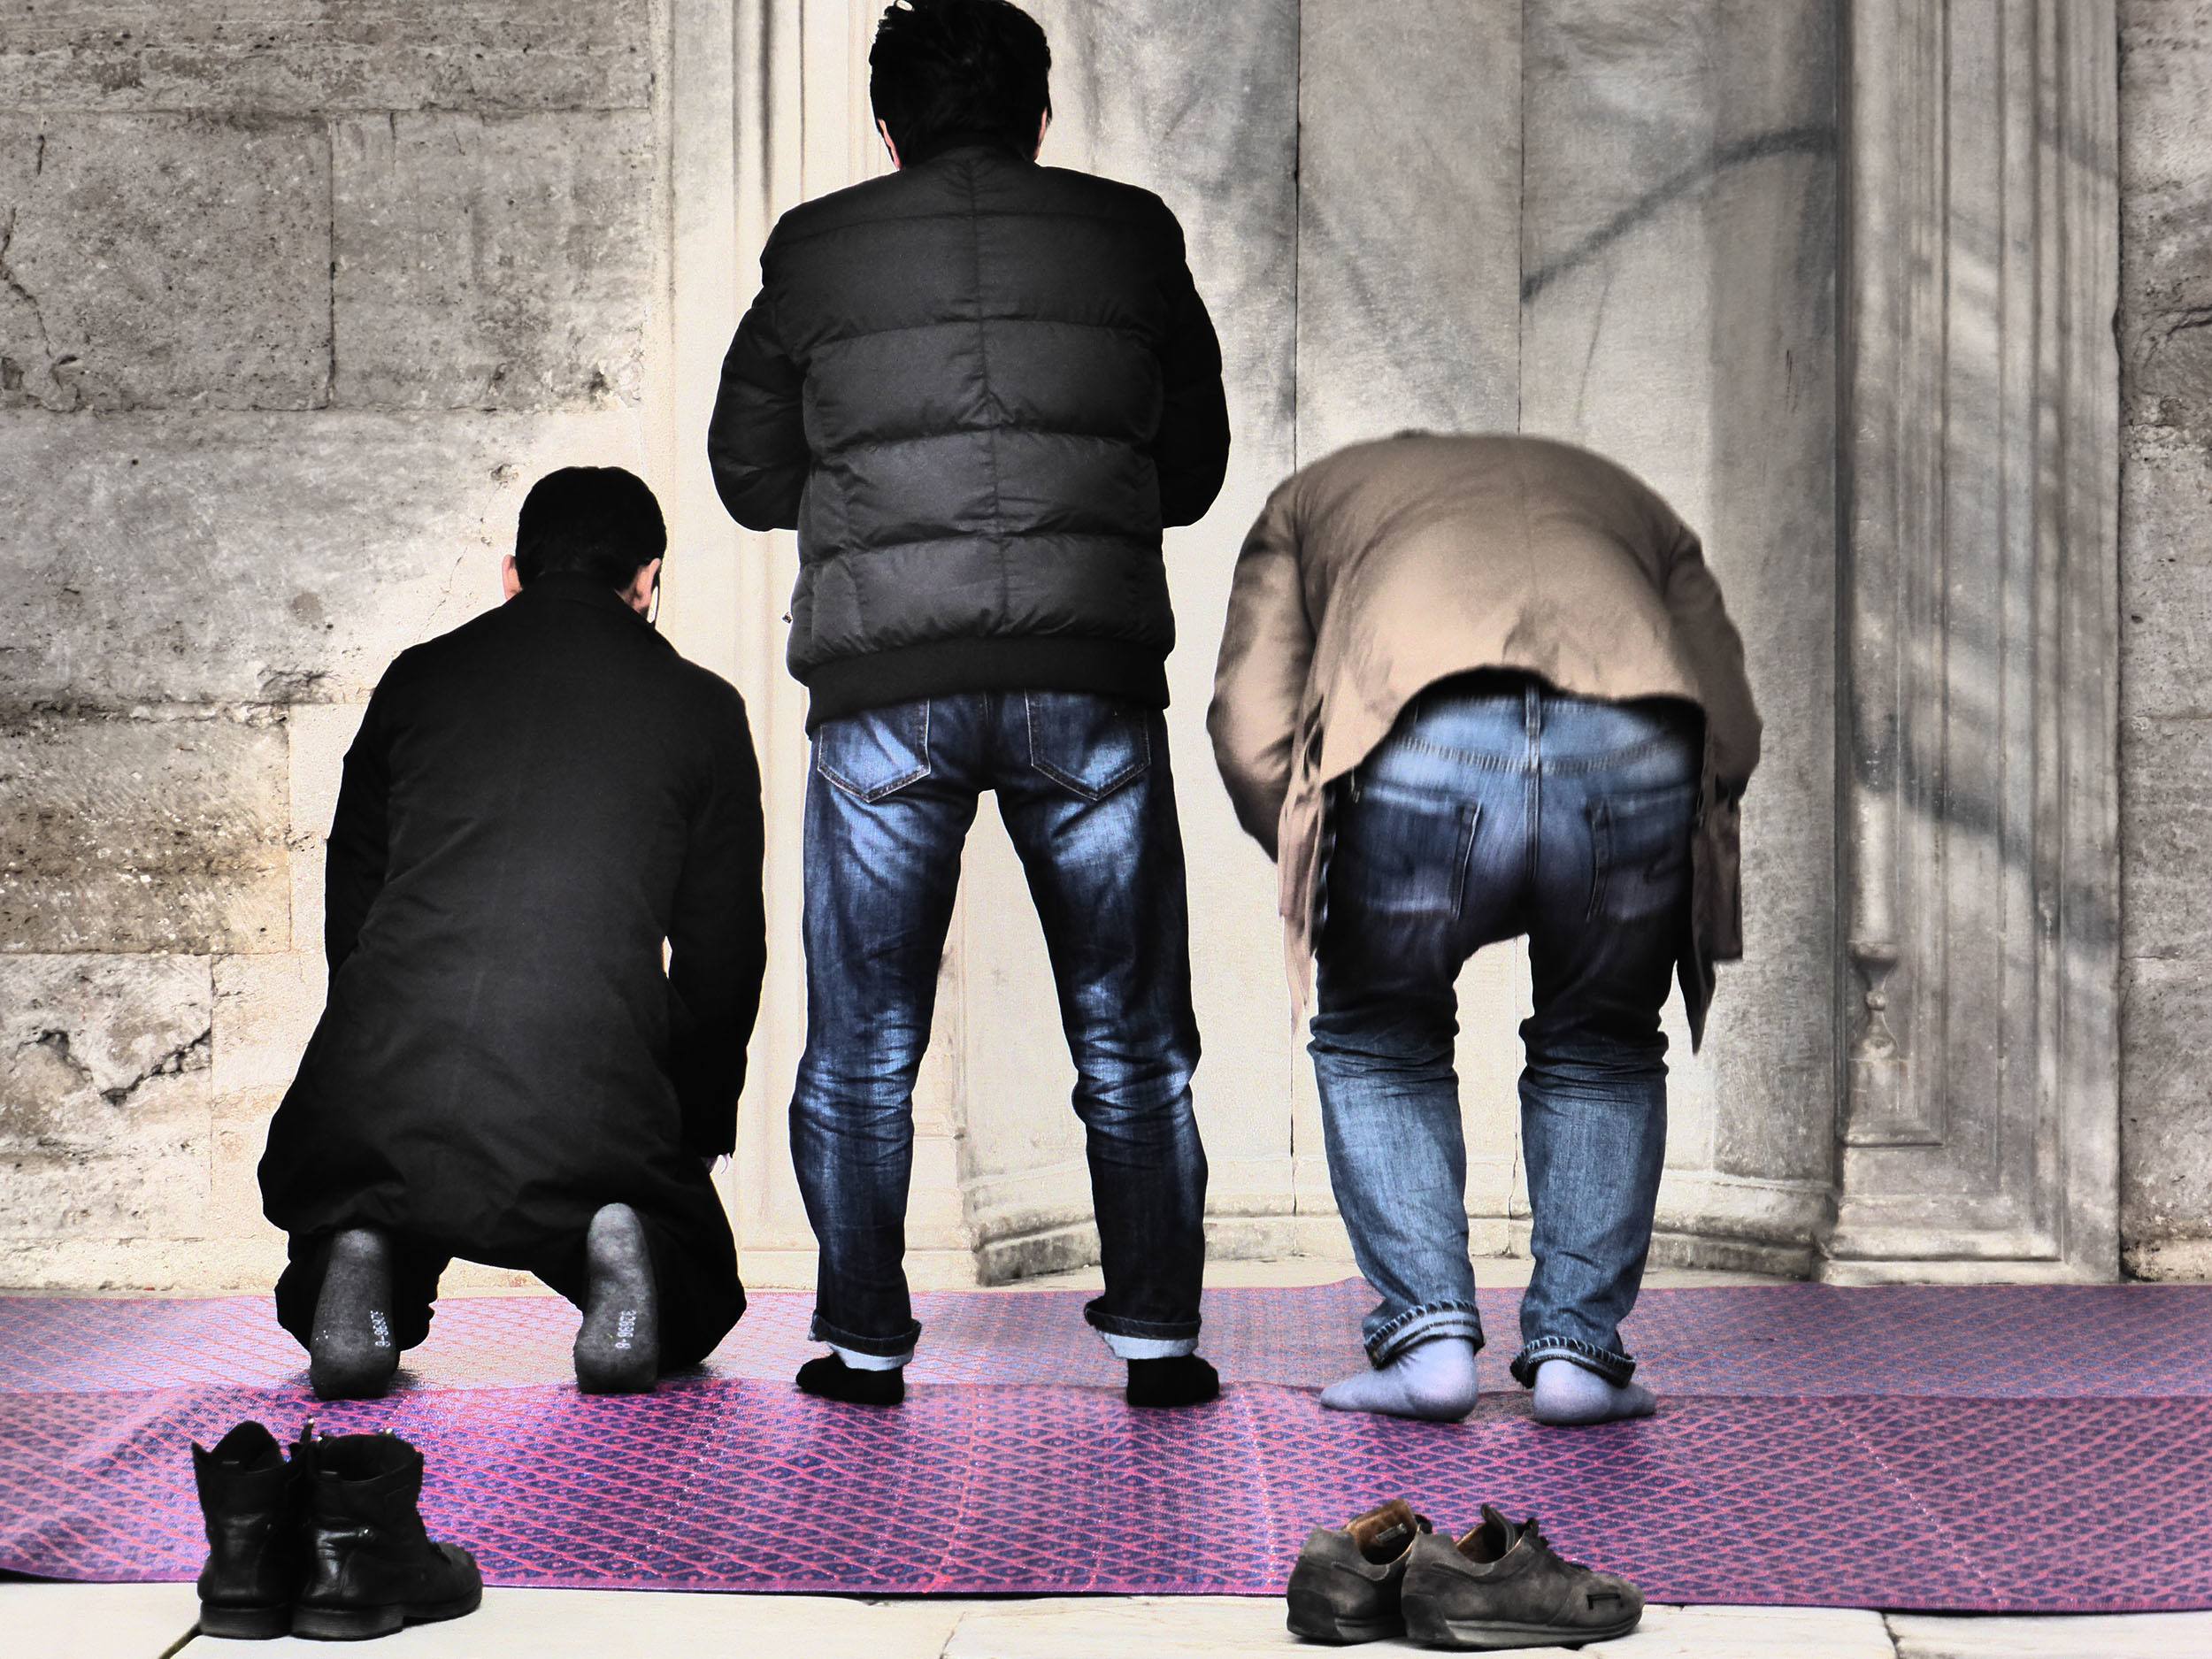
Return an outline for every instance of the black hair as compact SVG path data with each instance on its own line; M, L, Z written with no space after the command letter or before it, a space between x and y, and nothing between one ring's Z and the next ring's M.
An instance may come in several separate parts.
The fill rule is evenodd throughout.
M634 474L620 467L567 467L547 474L532 488L519 512L514 556L519 578L526 586L541 576L558 573L587 575L614 589L629 586L641 568L665 554L668 535L660 507L650 488Z
M1010 0L902 0L884 12L870 55L870 93L874 113L887 127L903 164L923 161L951 138L972 135L1002 142L1025 157L1035 154L1041 121L1050 113L1050 50L1042 27Z

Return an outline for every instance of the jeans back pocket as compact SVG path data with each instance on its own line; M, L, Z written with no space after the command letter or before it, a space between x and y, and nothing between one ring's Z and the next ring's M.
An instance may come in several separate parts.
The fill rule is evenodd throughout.
M825 722L817 730L814 745L816 768L826 780L864 803L874 803L929 776L929 702L923 700L888 706Z
M1151 712L1135 704L1092 694L1056 692L1024 693L1031 763L1039 772L1087 801L1098 802L1147 772L1151 763Z
M1647 916L1679 903L1687 891L1699 785L1694 782L1660 788L1601 795L1589 807L1594 861L1590 915L1627 920Z
M1331 888L1349 901L1354 911L1373 915L1455 919L1461 913L1480 808L1474 802L1364 784L1353 800L1339 799L1340 821L1333 854Z

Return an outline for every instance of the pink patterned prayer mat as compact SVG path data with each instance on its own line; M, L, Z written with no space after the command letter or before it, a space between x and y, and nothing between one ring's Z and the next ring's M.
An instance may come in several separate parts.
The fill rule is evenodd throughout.
M1656 1419L1578 1432L1540 1429L1506 1376L1515 1298L1485 1294L1489 1393L1467 1424L1429 1426L1321 1411L1312 1391L1360 1363L1355 1326L1371 1297L1356 1285L1210 1294L1206 1346L1229 1383L1220 1402L1188 1412L1133 1412L1118 1398L1119 1369L1080 1323L1078 1293L961 1292L918 1298L926 1331L906 1406L880 1413L806 1399L787 1380L803 1356L807 1297L764 1295L709 1366L645 1399L585 1399L565 1383L574 1311L548 1297L457 1299L444 1305L403 1387L385 1402L318 1406L303 1390L299 1355L258 1301L139 1302L0 1298L0 1568L40 1576L116 1582L189 1578L203 1553L186 1446L257 1416L287 1436L311 1413L331 1432L388 1425L425 1450L431 1524L474 1548L495 1585L854 1594L1278 1594L1305 1532L1402 1493L1445 1526L1470 1525L1481 1502L1540 1516L1567 1552L1629 1575L1655 1601L2086 1613L2212 1607L2212 1294L2201 1287L1742 1288L1649 1292L1625 1333L1665 1403Z

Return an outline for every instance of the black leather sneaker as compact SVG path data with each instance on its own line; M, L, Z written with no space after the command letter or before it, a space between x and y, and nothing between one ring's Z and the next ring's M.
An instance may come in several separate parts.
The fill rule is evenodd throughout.
M425 1467L419 1452L389 1432L330 1437L312 1441L305 1528L306 1571L289 1627L296 1637L324 1640L358 1640L388 1634L408 1624L451 1619L475 1610L481 1600L481 1576L466 1549L430 1540L418 1509Z
M1429 1535L1417 1540L1405 1574L1402 1601L1406 1630L1413 1639L1432 1646L1464 1650L1489 1650L1580 1643L1614 1639L1630 1633L1640 1620L1644 1599L1625 1579L1559 1557L1541 1537L1533 1517L1517 1528L1486 1504L1481 1525L1456 1541Z
M193 1443L195 1480L210 1548L208 1560L197 1580L200 1632L213 1637L254 1640L278 1637L288 1632L303 1566L300 1526L308 1462L303 1451L312 1432L311 1423L289 1464L268 1428L250 1420L229 1431L211 1450Z
M1288 1628L1293 1633L1315 1641L1340 1644L1376 1640L1404 1633L1405 1626L1401 1611L1401 1590L1416 1540L1430 1532L1431 1523L1402 1500L1394 1500L1336 1529L1315 1529L1302 1550L1287 1586Z

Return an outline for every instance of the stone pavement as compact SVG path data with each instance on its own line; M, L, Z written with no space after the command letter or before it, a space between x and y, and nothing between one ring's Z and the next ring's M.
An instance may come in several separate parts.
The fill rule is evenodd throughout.
M399 1659L603 1659L608 1655L803 1653L809 1659L1115 1659L1141 1651L1149 1659L1315 1653L1286 1635L1279 1601L1221 1598L849 1601L826 1598L493 1590L476 1616L445 1625L417 1627L385 1640L375 1651ZM2085 1618L1931 1618L1843 1609L1654 1607L1631 1638L1590 1651L1633 1659L2178 1659L2212 1652L2212 1613ZM195 1601L190 1586L84 1586L14 1583L0 1586L0 1626L8 1653L43 1659L197 1659L330 1651L327 1645L292 1641L236 1643L192 1636ZM1367 1645L1363 1652L1425 1651L1394 1642ZM1522 1650L1539 1659L1559 1659L1567 1649Z

